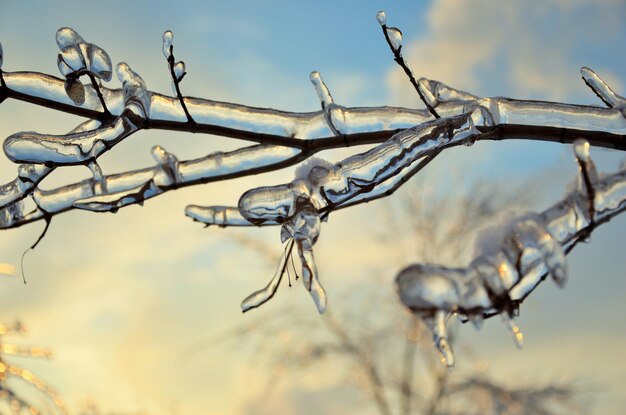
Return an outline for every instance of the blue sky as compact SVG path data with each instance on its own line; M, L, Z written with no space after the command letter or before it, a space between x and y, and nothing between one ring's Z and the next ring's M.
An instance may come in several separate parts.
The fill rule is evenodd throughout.
M619 92L626 93L626 6L623 1L443 1L188 2L183 6L169 2L41 2L0 0L0 37L4 50L4 70L37 70L58 76L54 35L58 27L69 26L110 53L113 62L126 61L143 77L150 89L169 94L168 72L160 49L163 30L174 30L175 57L186 61L188 74L181 86L185 94L266 107L305 111L320 107L308 77L311 70L320 70L336 101L343 105L396 105L421 106L392 59L375 18L377 10L386 9L389 23L404 30L404 51L415 72L477 94L601 104L580 79L579 66L591 66ZM198 342L245 321L238 309L241 299L264 284L273 269L263 257L242 246L233 236L258 238L269 249L280 253L278 230L205 230L182 215L185 204L234 204L245 189L290 180L291 170L269 175L181 190L111 216L74 212L58 216L42 244L26 257L27 286L16 278L0 281L0 319L22 318L31 329L28 340L54 348L55 360L34 367L55 385L74 408L91 398L106 410L142 410L152 413L245 413L264 382L264 373L247 370L241 350L215 349L199 355L190 363L181 363L176 356ZM622 217L599 231L570 257L571 283L563 292L547 285L538 289L520 321L527 333L527 347L518 353L498 321L490 322L481 333L463 326L462 337L486 358L496 376L546 380L556 373L600 383L598 413L611 413L625 405L626 367L622 358L610 358L626 347L622 301L626 286L623 268L623 236L626 224ZM459 179L441 184L451 191L476 177L488 182L533 181L539 209L559 199L576 171L569 148L554 144L513 142L480 144L448 152L429 167L430 177L445 176L453 165ZM368 282L365 270L381 268L390 254L374 236L372 221L386 205L381 201L339 213L324 225L316 253L332 306L338 287L351 281ZM101 159L107 173L151 164L150 147L157 142L183 159L238 145L230 140L151 131L135 135ZM0 107L0 136L24 130L66 132L78 123L73 117L7 100ZM0 262L19 263L20 253L38 237L40 224L0 233ZM289 303L315 314L314 306L302 290L281 290L267 311ZM296 384L288 401L304 403L324 392ZM621 156L597 150L597 165L610 171ZM76 167L50 181L57 183L88 175L87 169ZM0 162L0 178L4 182L14 178L16 168L3 158ZM346 155L341 152L322 156L335 160ZM386 275L390 291L395 270ZM347 404L335 395L337 408Z

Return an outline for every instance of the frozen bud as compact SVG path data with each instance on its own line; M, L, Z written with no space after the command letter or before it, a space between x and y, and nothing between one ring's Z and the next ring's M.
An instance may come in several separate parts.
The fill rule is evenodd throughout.
M310 75L310 79L315 88L317 94L324 108L334 102L332 97L327 87L323 81L319 72L314 70Z
M584 139L577 139L573 145L575 155L578 160L583 161L588 161L590 157L589 147L589 142Z
M186 73L185 63L182 61L178 61L180 62L176 62L173 68L175 77L177 82L180 82L185 75Z
M108 82L112 76L112 65L109 55L101 48L91 43L85 42L73 29L67 28L61 28L57 33L57 43L60 49L57 59L57 64L60 71L65 77L78 77L84 74L88 74Z
M109 56L106 51L96 45L90 44L90 54L86 58L88 69L93 75L105 81L110 81L112 77L112 65L111 60Z
M72 29L68 27L62 27L57 31L56 36L56 41L59 49L63 49L69 46L76 46L80 43L84 43L84 40L77 32Z
M382 10L378 12L376 17L379 24L382 26L386 25L386 13Z
M169 30L168 30L163 33L163 37L162 50L164 55L166 59L169 59L173 52L173 32Z
M394 51L396 51L396 52L400 50L402 46L402 32L398 29L394 27L387 27L386 32L389 38L389 40Z

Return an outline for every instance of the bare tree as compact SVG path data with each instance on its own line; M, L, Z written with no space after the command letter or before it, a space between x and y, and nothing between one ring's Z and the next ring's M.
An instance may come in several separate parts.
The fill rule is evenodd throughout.
M176 96L167 96L149 90L140 75L123 62L115 67L122 89L104 87L114 74L111 61L104 49L86 41L71 28L59 28L56 38L59 49L57 62L64 79L36 72L0 72L0 101L15 99L88 119L65 135L21 131L6 138L3 148L8 158L19 165L16 179L0 187L0 228L6 229L44 220L47 228L55 215L73 209L110 213L178 188L281 169L304 161L290 183L254 188L243 194L236 206L187 206L186 215L207 225L232 226L281 225L281 240L289 242L276 274L267 287L250 295L241 305L244 311L260 306L274 295L295 250L300 263L303 282L321 313L326 309L326 296L318 277L313 251L323 221L336 210L390 195L445 149L482 140L524 139L574 143L582 174L579 189L550 210L503 227L503 235L491 250L464 269L417 264L402 271L398 280L400 296L405 305L424 318L434 333L435 342L450 366L454 362L444 327L450 313L458 313L478 325L486 316L503 315L520 341L522 335L512 319L526 295L549 273L561 286L565 281L564 254L600 224L623 211L625 195L620 190L624 180L624 170L598 180L589 155L589 146L626 150L626 102L589 68L580 69L584 81L607 107L502 98L482 98L425 78L417 79L402 55L402 32L387 24L385 13L379 11L377 18L394 58L425 105L425 110L386 107L350 108L337 104L317 71L310 74L323 109L310 113L287 112L182 96L181 83L186 73L184 63L175 59L172 31L163 34L163 51ZM158 145L152 150L156 165L116 174L104 174L97 158L134 133L148 128L218 135L251 141L256 144L228 152L219 152L183 162ZM54 169L83 164L91 170L92 178L48 191L40 186ZM359 144L378 144L366 152L356 153L335 164L312 157L320 151ZM445 281L449 286L450 301L439 302L432 299L433 281ZM0 49L0 69L4 57Z

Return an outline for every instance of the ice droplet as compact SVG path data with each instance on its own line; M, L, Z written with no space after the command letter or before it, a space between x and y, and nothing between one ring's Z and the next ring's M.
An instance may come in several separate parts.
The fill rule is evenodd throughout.
M334 101L327 87L323 81L319 72L317 71L312 71L310 74L310 79L315 88L317 94L322 104L323 108L333 103Z
M503 320L507 327L511 333L514 341L517 347L521 349L523 345L524 341L523 333L521 331L514 318L510 317L503 313Z
M173 32L169 30L168 30L163 33L163 37L162 50L164 55L166 59L169 59L172 54L173 48Z
M68 27L62 27L57 31L56 36L56 40L57 44L61 50L69 46L75 46L85 41L77 32L72 29Z
M378 22L381 26L386 25L386 15L385 11L382 11L382 10L378 12L376 16Z
M173 68L176 80L180 82L185 75L186 73L185 63L182 61L180 61L175 63Z
M386 30L389 40L394 51L397 52L401 49L402 45L402 33L398 28L392 27L387 27Z

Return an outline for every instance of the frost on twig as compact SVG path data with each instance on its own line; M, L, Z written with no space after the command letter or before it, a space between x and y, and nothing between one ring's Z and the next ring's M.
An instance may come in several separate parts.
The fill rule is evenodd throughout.
M517 344L521 347L523 336L514 319L522 301L549 275L560 287L564 286L567 278L565 254L595 227L626 209L626 168L599 180L588 151L588 142L580 141L573 147L581 172L578 188L552 207L539 214L527 215L516 219L506 227L500 229L499 235L491 236L496 242L465 268L449 268L444 266L417 264L409 266L400 272L396 279L398 293L403 304L417 315L423 318L433 333L433 339L445 363L451 367L454 363L454 357L447 341L445 322L454 313L464 320L472 321L479 329L484 318L499 314L505 321Z

